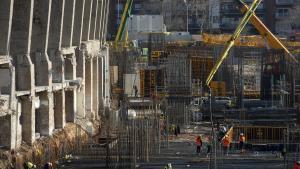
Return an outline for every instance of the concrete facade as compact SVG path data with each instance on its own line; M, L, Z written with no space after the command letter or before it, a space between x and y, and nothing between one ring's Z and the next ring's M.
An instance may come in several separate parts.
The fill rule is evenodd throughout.
M106 40L109 0L1 0L0 5L0 80L0 132L5 134L0 135L0 147L18 148L23 141L30 145L40 136L51 136L54 129L63 128L67 122L78 123L81 119L90 120L100 120L100 113L103 113L104 106L109 106L110 99L109 86L109 49Z

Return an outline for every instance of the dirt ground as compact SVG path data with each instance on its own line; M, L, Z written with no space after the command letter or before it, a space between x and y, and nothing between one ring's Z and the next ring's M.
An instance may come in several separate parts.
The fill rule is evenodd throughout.
M31 161L36 164L38 168L43 166L46 162L51 161L54 165L58 159L66 154L71 153L79 146L78 143L83 144L88 141L88 136L87 132L77 125L72 123L67 123L64 129L54 131L53 135L50 137L42 137L36 140L32 146L27 145L26 143L22 143L21 147L16 150L0 150L0 169L10 169L10 165L12 161L16 168L22 168L22 164L26 161Z

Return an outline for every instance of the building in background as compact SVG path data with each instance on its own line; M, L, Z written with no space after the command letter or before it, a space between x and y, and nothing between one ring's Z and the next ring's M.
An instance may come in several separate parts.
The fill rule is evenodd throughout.
M219 31L220 27L220 1L218 0L209 0L208 11L209 9L209 27L213 32L218 31Z
M299 31L300 26L299 22L300 16L300 11L299 13L300 7L300 1L298 0L275 0L275 3L273 0L273 4L274 2L276 7L274 14L275 12L275 22L273 25L275 26L275 30L276 34L287 37L288 36L290 36L296 32Z
M204 31L206 31L210 29L209 20L209 0L164 0L163 3L163 14L165 21L166 27L168 31L187 31L191 33L192 34L199 34Z
M233 33L238 23L243 16L237 6L239 0L135 0L133 5L132 12L133 15L162 15L167 31L184 32L188 31L192 34L201 34L202 32L213 33ZM300 0L263 0L255 12L258 17L262 20L271 31L283 37L288 37L298 32L299 32L300 24L296 22L300 17L299 13L300 9ZM108 36L112 39L115 35L120 21L126 0L115 0L111 2L110 10L110 19ZM257 34L256 29L250 24L247 25L243 33L246 34ZM245 0L246 3L251 4L253 0Z
M117 32L119 24L121 20L122 14L127 0L112 0L110 4L110 18L108 28L108 33L107 35L109 39L114 39L115 36ZM161 13L162 4L162 0L134 0L131 13L133 15L160 15Z

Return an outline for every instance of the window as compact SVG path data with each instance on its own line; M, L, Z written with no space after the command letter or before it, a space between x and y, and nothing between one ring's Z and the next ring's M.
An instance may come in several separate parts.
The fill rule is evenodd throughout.
M276 16L279 17L285 17L289 15L289 11L288 8L278 8L276 11Z
M135 4L134 7L135 10L137 11L141 10L142 6L141 4Z

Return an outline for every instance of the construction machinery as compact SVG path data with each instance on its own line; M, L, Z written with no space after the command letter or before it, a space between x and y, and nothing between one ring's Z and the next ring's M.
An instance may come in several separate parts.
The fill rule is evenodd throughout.
M206 85L209 86L215 74L221 65L228 55L228 54L230 50L234 45L234 41L238 38L246 25L254 14L254 12L259 5L261 1L262 0L254 0L252 4L245 14L241 21L237 27L234 33L231 37L229 41L227 41L226 45L216 63L210 73L206 81Z
M265 39L270 47L274 49L282 49L288 54L286 59L290 61L297 62L297 60L291 53L283 44L263 23L255 14L254 12L257 7L261 1L253 1L252 5L249 8L248 5L241 1L239 1L241 5L241 12L245 14L243 19L242 19L235 32L231 36L226 43L226 46L222 52L221 56L218 59L214 67L211 71L206 81L206 85L209 86L215 74L227 56L229 51L235 44L244 45L246 44L250 46L263 46L263 39ZM256 42L254 43L246 43L241 40L237 41L238 38L242 31L245 26L249 20L258 31L262 37L262 38L252 37L248 37L248 38L253 40ZM260 39L259 41L255 41L255 40ZM209 41L207 37L206 39L208 41Z
M117 33L115 40L115 46L117 46L122 39L123 35L124 35L125 29L128 19L130 16L133 3L133 0L127 0L122 16L121 20ZM128 45L126 44L128 33L126 33L126 36L124 46Z

